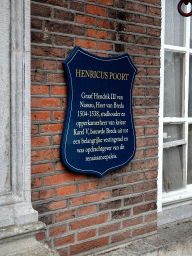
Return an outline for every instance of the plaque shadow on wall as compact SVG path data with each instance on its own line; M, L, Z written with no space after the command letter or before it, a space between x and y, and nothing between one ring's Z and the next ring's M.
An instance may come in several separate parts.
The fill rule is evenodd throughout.
M67 74L67 86L68 90L67 97L67 107L61 143L61 157L65 165L70 169L78 173L90 174L94 174L102 177L111 171L116 170L128 164L134 157L136 150L136 140L134 123L132 105L132 93L133 85L137 69L127 53L112 57L101 57L90 53L84 50L79 47L75 47L67 59L62 63Z

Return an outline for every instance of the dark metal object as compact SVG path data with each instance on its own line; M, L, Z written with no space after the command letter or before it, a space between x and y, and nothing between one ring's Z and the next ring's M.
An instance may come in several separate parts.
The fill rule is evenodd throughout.
M181 8L182 4L185 3L183 4L188 5L190 2L192 5L192 0L181 0L178 5L178 10L181 15L185 17L188 17L192 15L192 11L188 13L183 12Z

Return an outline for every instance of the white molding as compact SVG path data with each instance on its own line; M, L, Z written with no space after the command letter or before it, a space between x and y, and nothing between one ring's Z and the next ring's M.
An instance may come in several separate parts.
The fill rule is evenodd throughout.
M11 26L10 31L10 70L11 106L10 105L11 111L10 113L11 117L11 125L10 129L11 147L10 171L11 175L11 191L5 193L0 195L0 227L29 223L30 222L34 222L38 220L38 213L32 208L31 201L31 160L30 156L31 148L30 125L31 127L30 116L30 0L10 0L10 10L11 18L10 22Z
M167 45L163 42L165 42L165 1L167 0L162 0L162 15L161 46L161 73L160 96L160 106L159 129L159 158L158 181L158 199L157 204L158 208L158 212L162 211L163 204L170 204L180 200L186 200L192 197L192 185L187 185L187 175L188 153L188 125L192 122L192 118L188 117L188 103L189 81L189 57L192 53L192 49L190 49L190 25L191 27L190 17L186 18L184 23L185 25L185 44L183 47L171 45ZM168 51L183 53L185 57L184 58L184 70L183 72L184 76L183 99L184 103L183 106L184 108L182 117L163 117L164 93L164 54L165 50ZM178 146L179 145L185 145L183 148L184 152L183 157L183 181L184 188L179 190L166 193L162 192L162 187L163 183L162 179L163 173L163 148L166 148ZM163 124L168 123L184 124L184 139L171 142L167 142L163 143ZM187 7L187 12L191 11L191 6L190 3Z

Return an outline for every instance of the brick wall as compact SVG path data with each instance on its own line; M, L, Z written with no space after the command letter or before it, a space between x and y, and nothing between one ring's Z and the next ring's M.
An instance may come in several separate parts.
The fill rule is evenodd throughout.
M71 255L80 254L84 255L91 252L107 248L144 236L152 234L156 231L157 170L158 164L158 128L160 49L160 33L161 17L160 0L86 0L73 1L61 0L32 0L31 5L31 51L32 57L31 61L32 75L31 81L32 139L32 196L33 206L39 213L39 219L47 224L46 232L40 232L36 237L59 251L61 255ZM76 45L84 48L93 53L103 56L110 56L128 52L138 69L133 92L133 105L137 139L137 151L135 157L129 165L108 174L103 178L90 175L75 174L64 166L61 162L59 152L61 135L65 113L67 97L67 86L64 79L62 62Z

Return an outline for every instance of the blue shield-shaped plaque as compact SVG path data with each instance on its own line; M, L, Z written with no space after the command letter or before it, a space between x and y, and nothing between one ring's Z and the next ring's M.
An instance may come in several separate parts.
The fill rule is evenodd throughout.
M68 82L68 89L67 108L61 144L61 156L66 166L75 172L89 174L95 174L102 177L109 172L115 170L128 164L133 159L136 149L136 140L132 107L132 92L134 80L137 70L127 53L118 56L110 57L100 57L90 53L76 46L69 57L64 61L64 65L67 72Z

